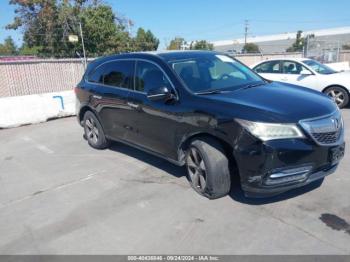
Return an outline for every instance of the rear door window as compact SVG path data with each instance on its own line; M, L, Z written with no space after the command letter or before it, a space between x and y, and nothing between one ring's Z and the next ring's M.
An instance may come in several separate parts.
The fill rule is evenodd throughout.
M281 73L280 61L268 61L270 62L265 62L259 65L254 68L254 71L258 73Z
M88 78L89 82L97 83L110 86L121 88L131 88L133 76L134 66L134 62L126 60L127 61L116 61L108 62L98 67L90 74Z

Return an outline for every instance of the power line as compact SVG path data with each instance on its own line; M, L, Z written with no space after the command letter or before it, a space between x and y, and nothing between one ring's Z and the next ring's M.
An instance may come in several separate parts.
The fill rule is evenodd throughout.
M332 23L345 22L349 22L350 20L348 17L347 19L343 19L327 20L306 20L302 21L298 20L293 21L293 24L298 23ZM276 20L252 19L251 21L255 22L264 23L286 23L290 24L292 22L289 20Z

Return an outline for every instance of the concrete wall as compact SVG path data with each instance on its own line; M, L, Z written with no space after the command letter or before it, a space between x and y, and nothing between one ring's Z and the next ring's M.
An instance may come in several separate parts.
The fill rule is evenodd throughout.
M75 115L75 93L71 90L67 91L50 93L33 95L9 97L0 98L0 128L7 128L19 126L21 125L38 123L47 121L49 119L68 116Z
M261 61L266 60L278 58L300 58L302 57L302 53L276 53L274 54L267 54L263 55L257 54L240 54L235 56L236 59L249 66L250 66Z

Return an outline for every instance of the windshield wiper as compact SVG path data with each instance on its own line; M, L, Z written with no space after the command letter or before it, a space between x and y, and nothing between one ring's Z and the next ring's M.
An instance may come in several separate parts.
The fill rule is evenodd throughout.
M210 90L206 90L194 93L197 95L202 95L217 94L222 93L225 91L218 89L214 89Z
M259 86L265 85L268 83L264 82L260 82L262 83L249 84L244 86L243 89L247 89Z

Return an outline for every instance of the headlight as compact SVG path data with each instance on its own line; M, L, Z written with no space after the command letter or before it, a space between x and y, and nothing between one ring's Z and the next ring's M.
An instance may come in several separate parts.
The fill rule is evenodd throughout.
M300 138L304 138L303 132L299 129L297 125L293 124L280 124L256 122L246 120L238 119L234 119L253 135L260 139L264 141L270 140L281 139Z

